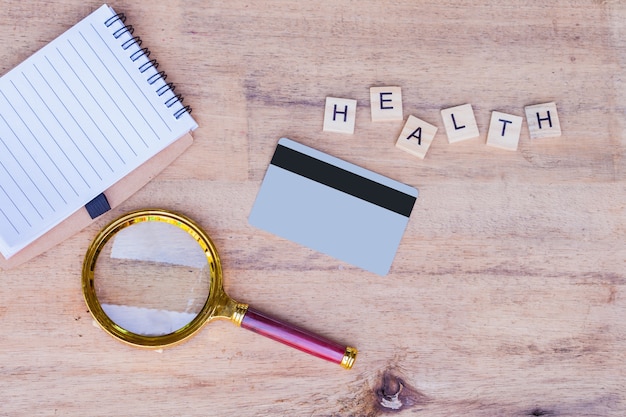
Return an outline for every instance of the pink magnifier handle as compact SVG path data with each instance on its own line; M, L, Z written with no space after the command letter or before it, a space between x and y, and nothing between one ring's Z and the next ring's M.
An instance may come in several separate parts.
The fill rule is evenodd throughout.
M241 327L252 331L264 336L323 359L339 364L346 369L350 369L353 365L355 361L357 353L356 349L351 347L342 345L326 339L305 330L270 317L249 307L241 322Z

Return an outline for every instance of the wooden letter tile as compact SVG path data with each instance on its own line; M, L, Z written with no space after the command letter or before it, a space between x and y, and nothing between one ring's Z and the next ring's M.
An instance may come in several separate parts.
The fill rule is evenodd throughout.
M407 120L401 133L400 133L395 146L423 160L433 140L438 128L414 116L410 115Z
M480 135L471 104L467 104L441 110L441 114L446 131L449 143L453 143L478 137Z
M557 110L556 103L551 102L549 103L540 104L525 107L527 122L531 139L551 137L557 137L561 136L561 130Z
M403 120L402 96L400 87L370 87L370 94L371 116L373 122L380 121L388 121Z
M323 131L353 134L355 125L357 101L350 99L327 97L326 100L324 118Z
M523 119L522 117L499 112L493 110L491 117L487 139L487 145L507 150L517 150Z

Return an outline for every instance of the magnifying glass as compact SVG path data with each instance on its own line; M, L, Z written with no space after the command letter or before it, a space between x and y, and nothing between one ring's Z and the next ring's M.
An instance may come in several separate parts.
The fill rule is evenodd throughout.
M86 303L92 315L101 328L114 337L133 346L159 348L175 345L191 337L210 321L220 319L229 320L239 326L349 369L354 365L357 349L331 341L305 330L271 317L231 298L224 292L221 263L216 248L207 234L191 219L175 212L158 209L150 209L131 212L113 221L99 233L89 247L83 264L82 285Z

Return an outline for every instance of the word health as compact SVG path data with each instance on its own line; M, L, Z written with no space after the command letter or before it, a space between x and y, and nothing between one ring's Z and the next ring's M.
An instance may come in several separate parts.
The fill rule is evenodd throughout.
M436 134L438 127L410 114L396 142L397 147L423 160ZM523 117L492 110L486 145L512 151L517 150L523 122ZM471 103L440 110L441 116L448 140L450 144L479 137L479 131ZM404 120L401 87L370 87L371 117L372 122ZM325 106L323 131L353 134L356 118L357 100L327 96ZM555 102L525 106L525 114L531 139L562 136Z

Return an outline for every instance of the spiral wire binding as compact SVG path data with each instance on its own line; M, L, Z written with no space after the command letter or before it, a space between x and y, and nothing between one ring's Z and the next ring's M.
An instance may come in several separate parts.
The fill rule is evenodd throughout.
M127 33L132 37L121 44L121 46L125 51L135 45L139 48L129 56L134 63L144 56L147 60L150 56L150 50L147 48L141 48L142 42L140 36L133 36L134 32L133 25L126 25L126 17L124 13L118 13L105 21L105 26L110 27L118 21L122 23L122 27L113 32L114 39L118 39L122 36ZM190 105L182 106L184 98L181 94L174 94L175 85L169 81L155 90L159 98L169 91L174 95L163 102L167 108L172 108L176 103L180 103L182 107L172 114L177 120L186 113L192 113ZM139 72L143 74L151 68L158 69L159 65L156 59L152 59L145 62L138 67ZM167 76L164 71L158 71L146 79L149 85L154 85L157 81L162 80L165 82Z

